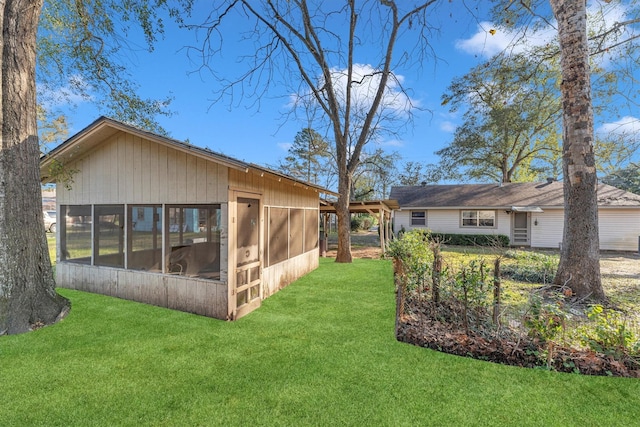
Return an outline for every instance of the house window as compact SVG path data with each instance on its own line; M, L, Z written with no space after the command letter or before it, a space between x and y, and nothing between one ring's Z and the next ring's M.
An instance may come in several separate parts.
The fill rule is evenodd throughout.
M414 226L426 226L426 211L412 211L411 214L411 225Z
M461 218L462 227L470 227L491 228L495 227L495 211L483 210L474 210L470 211L461 211L462 220Z

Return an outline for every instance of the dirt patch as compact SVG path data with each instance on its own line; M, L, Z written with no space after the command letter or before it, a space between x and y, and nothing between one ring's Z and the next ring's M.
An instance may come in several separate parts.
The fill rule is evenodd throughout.
M351 250L353 258L372 259L379 259L382 255L378 233L377 231L364 231L360 232L351 233ZM336 233L329 235L327 253L327 257L335 258L337 253L337 236Z
M617 252L603 252L601 255L601 274L610 276L631 278L640 280L640 257L637 253Z
M624 358L617 360L610 356L589 350L582 350L559 346L550 346L506 328L499 332L486 333L481 329L472 330L466 329L451 319L442 322L443 312L449 312L449 316L459 318L457 309L449 307L433 307L423 302L410 309L412 314L402 319L399 323L396 336L399 341L447 353L513 366L550 369L558 372L579 373L587 375L614 376L640 378L640 364L634 358Z

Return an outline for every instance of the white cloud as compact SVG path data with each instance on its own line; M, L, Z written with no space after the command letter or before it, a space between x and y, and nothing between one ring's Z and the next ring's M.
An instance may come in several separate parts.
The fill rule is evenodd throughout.
M626 116L614 122L606 123L597 129L597 133L602 134L612 134L617 136L621 136L637 138L640 137L640 119L632 116Z
M52 110L60 107L73 106L77 106L85 102L89 102L93 100L91 94L91 87L80 75L70 76L66 85L55 87L51 87L39 85L37 89L38 101L46 110Z
M532 47L542 46L551 42L555 36L555 29L548 27L538 30L525 32L525 28L510 29L495 25L487 20L478 24L477 31L469 38L456 41L455 47L464 52L475 55L486 57L491 57L509 48L515 53L521 53Z
M384 141L379 145L394 147L402 147L404 146L404 142L400 140L395 139L391 139L389 140Z
M354 64L351 82L351 103L355 115L368 111L371 105L378 87L381 81L380 71L367 64ZM402 89L402 84L405 76L393 74L389 76L381 104L381 110L398 114L407 114L413 109L420 106L419 101L408 96ZM347 69L331 68L331 73L333 86L341 104L345 106L346 92L348 81ZM310 91L300 94L291 94L290 99L290 106L300 106L315 102ZM322 87L322 80L318 86Z
M284 142L277 143L277 145L281 150L288 152L292 145L292 143Z
M468 38L455 41L455 47L459 50L471 54L488 58L509 48L514 53L522 53L533 47L538 47L555 42L557 32L555 20L552 20L549 25L538 25L532 24L527 27L523 26L511 29L500 26L488 21L480 22L475 33ZM587 9L589 32L593 34L601 34L611 29L618 23L628 21L628 7L621 3L603 3L599 1L590 1ZM628 39L638 32L628 26L623 28L618 32L610 32L610 38L605 45L612 45L618 41ZM620 53L608 51L601 60L601 64L606 66L615 55Z
M440 125L440 130L444 132L451 133L453 133L455 130L457 126L452 122L450 121L443 121Z
M477 32L467 39L457 40L455 44L456 48L462 51L470 54L479 55L490 57L504 50L512 40L511 37L507 37L507 33L503 31L498 31L492 23L484 21L478 24ZM491 36L490 30L496 30L495 34Z

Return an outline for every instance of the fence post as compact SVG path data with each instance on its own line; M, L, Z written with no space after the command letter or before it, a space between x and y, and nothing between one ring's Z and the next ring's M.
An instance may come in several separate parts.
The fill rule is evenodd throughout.
M439 301L439 292L442 268L442 255L441 255L439 243L437 244L433 244L432 251L434 256L432 274L432 298L433 302L437 304Z
M494 268L494 280L493 303L493 323L497 326L499 322L500 302L501 291L500 270L500 259L499 257L495 259Z
M406 284L406 278L403 261L397 257L393 257L394 277L394 282L396 290L396 308L395 331L396 338L398 335L401 317L404 317L405 292Z

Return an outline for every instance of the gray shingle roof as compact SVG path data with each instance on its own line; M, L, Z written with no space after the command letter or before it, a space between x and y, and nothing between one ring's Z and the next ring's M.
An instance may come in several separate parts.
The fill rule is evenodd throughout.
M564 207L563 188L563 182L555 182L488 184L432 185L420 186L396 186L391 188L390 199L397 200L401 208L432 208L465 207L506 208L514 206L535 206L543 208ZM598 184L598 206L603 207L640 207L640 196L605 184Z

